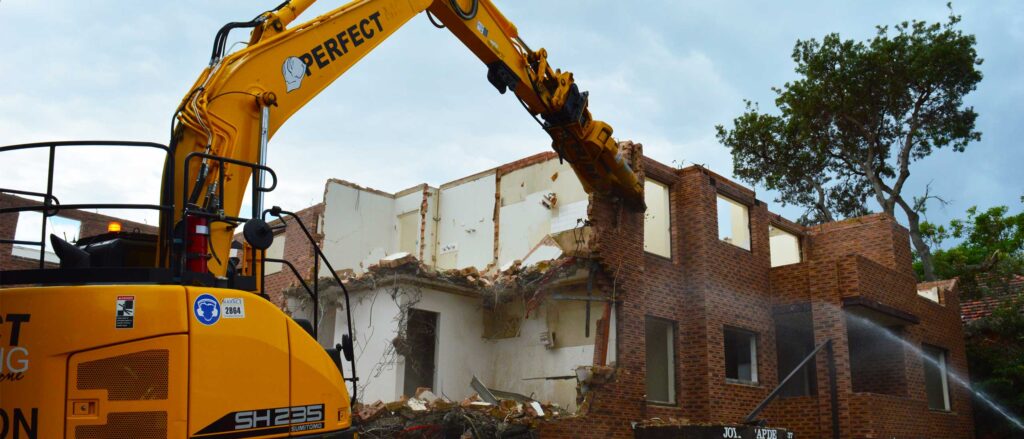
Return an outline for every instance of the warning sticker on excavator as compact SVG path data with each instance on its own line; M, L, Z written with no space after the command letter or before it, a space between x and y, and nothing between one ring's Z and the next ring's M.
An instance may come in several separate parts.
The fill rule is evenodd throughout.
M212 325L219 321L221 314L221 308L220 304L215 297L210 294L201 294L195 301L193 305L193 312L195 317L198 322L204 325Z
M134 307L135 296L117 296L116 301L116 309L115 328L120 329L130 329L134 327L135 305Z

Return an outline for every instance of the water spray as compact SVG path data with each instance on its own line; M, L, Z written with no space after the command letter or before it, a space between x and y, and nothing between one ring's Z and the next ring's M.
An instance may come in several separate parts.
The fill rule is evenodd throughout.
M937 368L942 369L941 365L934 359L924 353L921 348L909 342L886 328L867 318L846 312L838 308L832 307L836 310L844 314L848 320L854 320L867 327L874 329L889 339L897 342ZM1024 431L1024 422L1019 418L1011 413L1004 407L994 401L982 391L973 389L968 381L957 373L946 368L946 374L956 383L972 393L980 400L992 409L1004 417L1018 429Z

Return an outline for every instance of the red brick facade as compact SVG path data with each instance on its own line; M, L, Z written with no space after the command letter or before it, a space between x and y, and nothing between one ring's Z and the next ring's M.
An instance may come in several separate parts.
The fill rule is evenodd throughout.
M291 217L285 217L288 225L277 235L283 234L285 241L285 245L282 259L290 261L307 282L313 278L315 252L308 239L298 224L293 224ZM282 267L281 271L265 276L266 292L272 302L281 306L286 305L282 292L300 283L288 267ZM322 244L323 237L320 223L323 213L323 203L319 203L296 212L295 213L313 236L318 245ZM280 225L280 221L270 221L270 226L275 227Z
M672 259L643 252L643 214L628 211L610 200L592 196L589 214L595 229L593 247L602 266L601 289L621 302L617 309L617 358L612 359L619 367L615 382L597 391L586 418L544 426L544 437L632 437L631 422L658 417L684 419L694 422L739 423L778 383L775 331L777 317L792 309L809 309L812 315L814 345L832 339L836 358L840 431L843 438L970 438L973 431L969 393L949 379L951 411L928 410L922 360L902 347L891 346L890 355L874 354L884 367L852 369L845 312L858 305L908 320L898 332L913 346L927 344L947 349L950 371L966 376L966 359L956 291L943 290L941 305L917 296L907 231L888 215L874 215L808 228L778 218L749 190L699 166L676 170L644 157L637 171L670 187ZM799 438L831 437L830 391L825 356L819 353L816 363L816 395L778 398L759 417L771 425L790 429ZM670 406L645 401L645 315L676 322L676 403ZM757 384L734 384L725 380L724 327L740 328L757 334ZM718 239L716 194L726 195L748 207L751 236L749 251ZM802 263L770 268L769 224L801 236ZM627 151L639 158L640 145L624 144ZM864 384L854 389L854 376Z

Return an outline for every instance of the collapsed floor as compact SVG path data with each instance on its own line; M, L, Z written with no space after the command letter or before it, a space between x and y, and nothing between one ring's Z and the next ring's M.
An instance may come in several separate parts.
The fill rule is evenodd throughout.
M586 394L592 390L592 376L610 376L615 366L606 362L614 298L598 296L593 290L594 261L585 257L565 256L524 267L517 261L504 270L482 273L473 268L458 270L435 270L409 255L394 255L375 264L362 274L342 273L344 283L352 295L353 313L366 323L356 322L355 335L362 401L410 401L419 387L434 387L444 400L456 401L471 397L470 378L478 375L493 387L520 394L561 417L585 410ZM320 279L320 327L329 334L345 331L344 319L330 317L344 311L343 299L333 279ZM291 310L310 310L311 297L302 287L286 290ZM452 362L453 357L473 357ZM321 337L329 343L334 339Z

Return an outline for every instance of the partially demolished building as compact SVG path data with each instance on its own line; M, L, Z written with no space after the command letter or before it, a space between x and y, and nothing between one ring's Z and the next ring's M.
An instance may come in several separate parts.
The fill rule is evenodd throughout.
M675 169L643 156L640 145L626 142L619 145L645 182L647 212L634 212L607 198L586 195L570 168L553 153L540 154L435 187L425 184L392 194L333 179L326 183L323 203L301 212L351 291L361 402L390 401L417 394L428 386L436 396L457 402L473 395L472 380L557 407L560 420L539 425L545 437L631 437L635 423L740 423L792 371L794 377L757 417L801 437L895 437L970 438L972 429L969 391L955 384L954 374L967 375L958 299L953 284L929 285L919 293L912 270L907 231L886 215L873 215L806 228L771 213L754 192L699 166ZM346 330L339 288L324 281L317 318L320 342L331 347ZM312 317L309 297L291 281L292 273L271 265L267 290L296 316ZM290 227L269 250L271 256L310 253ZM303 276L313 274L311 256L296 264ZM831 340L805 367L796 369L804 358Z

